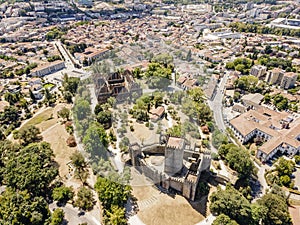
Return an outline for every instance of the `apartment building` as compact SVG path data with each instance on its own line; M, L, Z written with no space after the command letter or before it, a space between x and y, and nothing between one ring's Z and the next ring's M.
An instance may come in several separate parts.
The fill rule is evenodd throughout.
M278 85L280 84L284 74L284 70L283 70L279 68L275 68L268 72L268 73L266 77L266 82L267 82L273 85L278 84Z
M286 74L285 72L281 81L280 87L284 89L288 89L294 87L295 83L297 79L297 74L293 72L287 72Z
M252 75L259 78L264 76L265 75L267 71L267 67L265 66L259 65L255 65L251 68L250 73L250 75Z

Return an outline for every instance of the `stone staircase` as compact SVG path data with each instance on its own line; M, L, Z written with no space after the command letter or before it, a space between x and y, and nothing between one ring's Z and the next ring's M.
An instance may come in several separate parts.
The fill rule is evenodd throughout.
M158 196L153 195L153 196L150 197L150 198L140 201L137 202L139 210L143 210L154 204L158 199Z

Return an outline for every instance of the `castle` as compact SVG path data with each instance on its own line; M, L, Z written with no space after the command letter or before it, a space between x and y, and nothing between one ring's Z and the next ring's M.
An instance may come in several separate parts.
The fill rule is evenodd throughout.
M141 173L152 180L156 184L167 190L174 189L188 199L193 201L195 200L197 187L201 173L210 169L211 160L210 151L201 152L201 148L199 145L195 144L193 148L186 143L185 139L176 137L161 137L161 143L147 146L141 146L136 143L132 144L129 148L129 152L132 165Z
M115 97L117 101L118 102L122 102L126 100L129 98L133 97L133 93L136 93L136 97L138 97L142 95L142 90L138 84L135 81L132 75L132 72L128 70L124 70L126 71L119 71L105 75L101 74L95 75L94 79L96 86L95 88L98 101L100 104L105 103L106 103L108 98L111 97Z

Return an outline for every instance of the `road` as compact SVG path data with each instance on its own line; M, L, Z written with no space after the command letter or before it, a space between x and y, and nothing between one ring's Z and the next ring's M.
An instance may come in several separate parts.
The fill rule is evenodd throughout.
M215 96L213 100L208 102L209 105L214 114L214 118L217 126L219 129L225 131L226 129L223 116L223 106L222 102L225 90L225 86L227 79L226 73L223 78L221 80ZM255 199L256 198L258 198L265 194L268 187L267 183L264 176L266 168L266 166L265 165L261 166L254 162L255 166L257 167L258 171L257 175L258 183L254 184ZM216 152L216 150L212 145L212 152ZM231 141L235 142L234 140Z
M87 71L83 69L77 69L73 63L74 62L78 64L79 64L79 62L71 56L69 52L66 51L69 51L65 49L60 41L55 41L54 43L57 49L60 51L63 56L66 68L61 72L66 73L70 76L73 77L78 77L82 80L83 80L91 76L91 71Z
M75 68L74 64L73 64L71 59L69 55L63 47L60 41L56 41L54 42L56 46L63 56L65 60L65 65L67 68L71 70L75 70Z
M86 223L90 225L101 225L101 223L89 212L85 212L85 214L81 216L78 216L79 211L80 212L78 208L74 208L72 205L67 203L65 206L59 207L56 204L56 202L54 202L49 205L49 208L52 213L55 210L53 209L59 208L63 209L63 210L65 214L65 220L68 221L68 224L79 224ZM99 208L98 210L100 210Z
M88 85L88 88L90 92L91 102L91 109L93 113L96 106L98 103L97 97L95 93L95 84L92 84Z
M218 87L214 98L212 101L210 99L208 102L209 105L214 114L214 117L217 127L221 130L225 131L226 129L223 118L223 109L222 102L224 94L224 89L227 79L226 73L223 78L221 80Z
M254 165L257 167L258 171L257 175L257 179L259 183L259 185L258 183L259 189L257 190L253 190L257 193L255 193L255 198L258 198L265 194L267 189L268 189L268 185L264 176L266 169L268 169L268 166L266 165L261 165L263 166L258 165L254 160Z

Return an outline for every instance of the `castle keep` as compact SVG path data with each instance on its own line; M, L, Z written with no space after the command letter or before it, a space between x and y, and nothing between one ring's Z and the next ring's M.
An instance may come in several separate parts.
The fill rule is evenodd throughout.
M132 165L141 173L152 180L155 184L160 186L167 190L174 189L188 199L194 201L196 195L196 191L200 176L202 171L208 171L210 167L211 161L210 151L201 152L199 147L196 143L192 149L183 138L171 137L165 137L165 141L160 144L156 144L147 146L141 146L136 143L132 144L129 148L129 152Z

